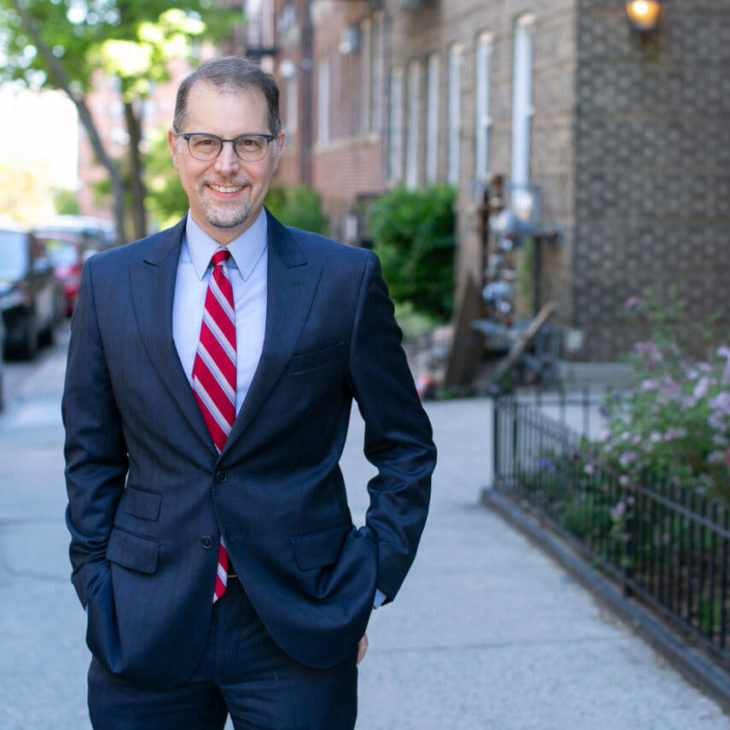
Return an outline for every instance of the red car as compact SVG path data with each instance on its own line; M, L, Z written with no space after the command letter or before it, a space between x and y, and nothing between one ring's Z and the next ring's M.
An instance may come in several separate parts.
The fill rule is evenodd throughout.
M44 247L62 291L63 299L63 309L67 317L71 317L76 302L80 281L81 272L84 260L83 238L78 234L71 231L36 231L36 237Z

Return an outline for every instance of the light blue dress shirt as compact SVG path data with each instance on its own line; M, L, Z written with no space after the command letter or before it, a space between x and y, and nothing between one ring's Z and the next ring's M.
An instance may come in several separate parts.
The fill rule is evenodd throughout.
M236 322L237 363L236 413L240 409L248 391L262 353L264 339L267 303L267 219L263 210L252 226L225 247L232 254L227 264L233 291ZM198 344L206 294L212 270L210 262L212 256L221 246L197 225L189 213L178 264L173 307L173 339L182 365L188 380L192 385L192 371Z

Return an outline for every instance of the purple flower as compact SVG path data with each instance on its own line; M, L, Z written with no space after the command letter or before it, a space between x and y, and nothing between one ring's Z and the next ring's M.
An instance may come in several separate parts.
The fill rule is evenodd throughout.
M614 520L618 519L625 514L627 507L625 501L619 501L610 511L611 515Z
M663 382L661 389L661 393L669 398L677 398L681 393L681 386L670 377L666 377Z
M652 379L645 379L641 384L641 389L646 392L652 392L658 390L659 386L656 380Z
M630 310L635 308L639 306L643 301L642 297L637 296L633 296L626 300L623 306L624 310Z
M623 466L627 466L638 458L638 454L634 451L625 451L619 459L619 463Z
M726 425L726 420L725 415L721 413L716 411L709 416L707 420L709 426L715 430L724 432Z
M709 386L709 380L707 376L702 376L698 381L693 391L693 397L695 400L699 400L707 394Z
M721 451L715 450L708 455L706 459L707 463L716 464L723 463L725 460L725 453Z
M723 391L709 401L709 404L712 409L726 415L730 413L730 392L726 391Z
M555 472L555 467L550 460L544 457L539 457L537 460L537 464L538 468L546 470L551 473Z

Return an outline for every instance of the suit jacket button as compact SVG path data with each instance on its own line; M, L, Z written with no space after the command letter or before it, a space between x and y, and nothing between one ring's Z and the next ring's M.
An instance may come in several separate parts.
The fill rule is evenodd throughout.
M218 483L224 483L227 479L227 473L224 471L217 471L215 475L215 478Z
M201 544L203 548L207 550L212 548L214 544L214 541L212 537L208 536L205 536L201 537Z

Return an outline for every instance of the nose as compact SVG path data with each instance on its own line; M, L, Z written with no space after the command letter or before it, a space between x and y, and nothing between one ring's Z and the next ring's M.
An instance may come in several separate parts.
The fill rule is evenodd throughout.
M215 161L215 169L221 173L229 173L238 169L240 161L234 150L232 142L228 141L223 143L221 151Z

